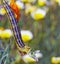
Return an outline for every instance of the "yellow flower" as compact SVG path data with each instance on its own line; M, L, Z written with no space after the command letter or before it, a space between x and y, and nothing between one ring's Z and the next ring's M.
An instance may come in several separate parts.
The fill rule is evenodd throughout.
M26 42L32 39L33 37L33 35L30 31L26 30L21 30L21 33L22 39L25 43ZM5 29L7 30L0 30L0 37L3 38L11 38L9 37L13 36L13 34L11 30L9 29Z
M2 15L6 14L6 12L4 8L1 8L0 11L1 16Z
M56 0L54 1L60 5L60 0Z
M31 62L36 62L36 60L35 59L31 57L27 54L28 55L25 55L21 58L25 61L24 62L28 63Z
M12 35L12 31L9 29L5 29L7 30L3 30L0 34L0 37L3 38L10 38Z
M46 4L46 0L38 0L38 5L40 6L44 6Z
M24 5L21 1L17 0L16 3L19 9L24 9Z
M26 4L25 7L25 13L28 14L35 10L36 8L37 7L30 4Z
M60 0L55 0L56 2L60 2Z
M46 11L42 9L38 9L34 11L31 13L31 15L34 20L38 20L43 19L46 15Z
M55 64L56 62L56 64L59 63L60 63L60 57L52 57L51 60L51 62Z
M21 2L26 3L29 1L27 0L21 0Z
M26 42L32 39L33 37L33 35L30 31L26 30L21 30L22 39L25 43Z

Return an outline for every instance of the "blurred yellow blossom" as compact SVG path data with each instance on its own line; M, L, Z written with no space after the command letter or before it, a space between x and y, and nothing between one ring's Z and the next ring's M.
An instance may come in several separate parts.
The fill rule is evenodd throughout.
M27 54L27 55L22 56L22 60L23 58L24 62L28 63L31 62L36 62L36 60L35 59L31 57Z
M16 3L19 9L24 9L24 3L18 0L16 2Z
M7 12L5 10L2 6L2 8L0 8L0 14L3 15Z
M40 9L40 8L36 10L31 13L31 15L34 20L38 20L43 19L46 15L46 10L42 9Z
M26 30L21 30L21 33L22 39L25 43L26 42L32 39L33 37L33 35L30 31ZM0 37L3 38L11 38L9 37L13 36L13 32L9 29L6 29L4 30L0 30Z
M26 42L32 39L33 37L33 35L30 31L26 30L21 30L22 39L25 43Z
M60 0L55 0L56 2L60 2Z
M60 57L52 57L51 59L51 63L56 64L60 63Z
M56 0L54 1L60 5L60 0Z
M46 4L46 0L38 0L38 5L40 6L44 6Z
M21 2L27 3L29 1L27 0L21 0Z
M9 29L4 30L0 31L0 37L3 38L10 38L12 35L12 31Z
M25 13L28 14L35 10L36 8L36 6L30 4L26 4L25 7Z
M42 58L43 56L41 52L39 51L41 50L37 50L32 53L31 51L27 54L23 56L22 57L23 61L27 63L32 62L37 62L39 58Z

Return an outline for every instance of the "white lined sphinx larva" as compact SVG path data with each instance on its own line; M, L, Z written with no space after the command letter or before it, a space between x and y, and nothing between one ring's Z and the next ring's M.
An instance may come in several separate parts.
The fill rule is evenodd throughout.
M15 38L17 42L18 45L19 43L19 47L24 47L25 45L22 40L21 35L21 34L18 28L17 21L10 7L6 1L5 0L3 1L4 5L4 6L10 19L10 20L14 34Z
M17 21L12 10L8 4L5 0L3 0L4 7L6 10L7 14L9 17L12 28L16 41L17 46L20 52L24 53L24 54L28 52L30 48L27 46L25 46L24 42L22 40L20 31L17 24Z

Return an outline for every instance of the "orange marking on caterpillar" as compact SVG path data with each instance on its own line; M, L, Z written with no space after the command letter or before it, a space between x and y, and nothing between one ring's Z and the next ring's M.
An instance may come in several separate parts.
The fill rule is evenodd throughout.
M15 15L16 19L19 20L20 16L20 11L18 7L14 1L11 1L10 4L10 6Z

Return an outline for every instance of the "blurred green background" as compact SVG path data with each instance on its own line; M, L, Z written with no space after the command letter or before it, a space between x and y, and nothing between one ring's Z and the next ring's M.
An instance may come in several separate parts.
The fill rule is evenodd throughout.
M32 51L39 50L40 50L43 55L44 56L40 59L39 60L37 64L53 64L51 62L51 58L54 56L58 56L59 58L60 54L60 6L57 4L55 4L51 6L48 6L49 10L44 19L37 21L32 19L30 15L25 15L23 10L19 11L21 12L21 16L19 21L18 22L18 26L19 26L21 30L29 30L33 33L33 37L34 36L32 40L26 43L24 43L31 47ZM14 37L9 38L11 39L0 39L0 60L1 58L0 63L2 60L2 64L26 64L22 61L18 59L21 59L19 58L20 54L19 54L17 49L15 43ZM6 30L7 28L11 29L11 25L9 21L8 17L6 17L6 15L3 17L4 18L0 20L0 27L4 27Z

